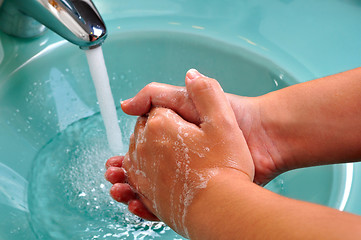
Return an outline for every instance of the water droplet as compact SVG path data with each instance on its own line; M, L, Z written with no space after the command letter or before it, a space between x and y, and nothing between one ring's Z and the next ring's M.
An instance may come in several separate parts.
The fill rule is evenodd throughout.
M277 80L275 78L274 81L275 84L277 88L278 86L279 85Z
M78 195L80 197L85 197L86 195L87 194L83 192Z

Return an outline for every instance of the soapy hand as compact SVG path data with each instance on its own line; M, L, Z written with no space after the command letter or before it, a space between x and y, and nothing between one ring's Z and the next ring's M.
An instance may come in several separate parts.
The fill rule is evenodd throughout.
M193 71L187 72L186 90L166 85L153 84L143 90L134 98L123 102L122 107L125 112L136 115L151 112L145 117L140 118L137 124L129 153L124 157L118 156L108 160L106 178L115 185L111 188L111 194L117 201L128 203L130 211L145 219L154 220L161 219L183 235L198 239L232 239L237 238L258 239L301 238L325 239L331 237L353 239L355 232L359 232L360 217L318 205L282 197L252 183L252 168L250 164L253 160L256 175L253 180L258 183L266 182L277 173L295 168L344 162L360 159L359 135L359 118L360 112L357 103L360 96L356 90L360 85L360 69L343 73L287 88L256 98L239 98L228 95L228 106L225 102L223 93L215 82L204 77ZM175 112L154 106L172 107ZM163 88L170 91L157 92L157 88ZM329 131L330 126L341 131ZM233 109L234 115L230 114L229 104ZM234 124L236 118L241 132ZM193 88L202 82L203 87ZM211 107L216 111L220 111L218 117ZM318 96L327 87L328 91ZM304 101L300 102L300 96L304 96ZM328 139L339 139L335 141L325 141ZM334 120L329 125L331 116ZM190 81L194 76L197 80ZM318 218L313 221L315 214Z
M277 140L273 135L268 133L262 121L262 112L260 109L260 98L243 97L231 94L225 94L231 106L237 121L239 127L242 131L249 147L255 166L255 175L254 182L260 185L264 185L282 172L284 163L282 160L282 155L277 147ZM145 87L133 98L123 101L121 105L123 111L127 114L141 116L147 114L152 107L163 107L171 109L180 115L183 119L196 124L200 124L200 117L191 98L190 98L186 88L158 83L151 83ZM188 71L187 75L195 75L205 77L196 70L192 69Z
M281 165L280 157L273 141L267 134L261 121L258 98L252 98L242 97L230 94L225 94L231 106L238 123L239 128L241 129L246 140L254 162L255 170L254 182L263 185L272 179L280 173ZM200 115L188 93L186 88L157 83L151 83L141 90L135 97L122 102L122 108L125 113L132 115L144 115L148 113L152 107L163 107L171 109L180 115L183 119L196 124L200 124L201 120ZM135 214L144 219L151 220L159 220L144 205L140 199L133 192L129 185L124 184L125 174L122 166L123 156L117 156L108 160L107 165L107 170L105 177L114 185L111 190L111 195L118 201L127 204L130 211ZM189 70L186 76L193 75L204 78L206 78L195 70ZM225 93L221 92L222 96Z
M152 108L149 114L138 119L134 133L131 137L129 151L124 158L118 157L108 160L106 178L114 184L111 190L112 195L117 201L128 203L131 211L144 218L152 220L160 219L166 223L182 235L187 236L187 222L188 210L200 191L207 191L207 182L218 174L230 172L242 175L246 181L254 181L254 164L244 136L237 123L235 115L229 102L217 81L195 74L187 73L186 86L188 96L187 104L193 106L193 119L197 124L188 122L172 110L160 107Z

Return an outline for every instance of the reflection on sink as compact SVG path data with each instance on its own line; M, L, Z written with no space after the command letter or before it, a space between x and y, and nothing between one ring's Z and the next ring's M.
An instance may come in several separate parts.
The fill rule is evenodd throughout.
M27 190L28 182L21 176L13 170L0 162L0 205L4 205L24 212L28 212L27 203Z

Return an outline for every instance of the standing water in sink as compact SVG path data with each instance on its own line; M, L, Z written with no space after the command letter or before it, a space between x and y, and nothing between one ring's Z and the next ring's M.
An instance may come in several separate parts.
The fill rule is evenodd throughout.
M34 159L28 187L28 206L30 214L30 224L38 239L55 239L60 240L77 239L152 239L157 238L182 239L165 224L144 221L128 212L126 206L113 201L109 194L110 185L104 178L105 166L105 160L114 155L124 155L129 144L128 139L135 125L135 117L127 116L116 110L103 57L102 48L98 48L86 51L90 70L94 83L101 113L80 120L71 124L42 147ZM122 122L120 129L117 116L121 116Z
M104 178L105 167L104 169L105 160L112 156L107 140L106 131L100 114L96 114L87 118L82 119L70 125L44 146L35 157L29 182L28 195L28 206L30 214L30 223L37 238L46 240L50 239L54 240L125 239L181 239L178 235L162 223L145 222L127 211L127 207L114 201L109 194L110 185ZM126 147L129 143L125 137L130 135L135 123L135 117L125 116L122 119L121 131L125 140L123 143ZM125 147L120 154L125 154ZM119 109L117 114L121 114Z
M85 50L91 74L94 84L101 114L103 119L106 131L108 141L110 149L112 150L113 154L119 154L123 148L121 132L119 126L114 102L109 82L109 79L107 71L104 60L103 52L101 47L97 47L93 49Z

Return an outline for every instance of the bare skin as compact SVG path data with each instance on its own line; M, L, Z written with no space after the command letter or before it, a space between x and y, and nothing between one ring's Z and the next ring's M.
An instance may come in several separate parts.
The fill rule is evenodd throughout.
M231 94L225 94L235 115L237 122L245 137L255 162L256 171L255 180L259 185L264 185L282 172L280 170L282 163L277 149L273 145L272 140L266 134L261 122L260 115L259 100L256 98L243 97ZM188 121L196 124L200 124L200 117L192 101L189 97L185 87L180 87L158 83L150 83L133 98L123 101L121 105L123 111L130 115L141 116L148 113L152 107L163 107L171 109Z
M234 117L237 127L242 130L239 138L233 137L233 141L238 145L233 147L243 150L237 155L242 159L248 159L253 163L255 170L255 182L261 184L265 183L281 172L300 167L334 163L342 161L354 161L361 156L360 148L356 144L361 142L360 125L360 101L357 101L360 90L359 78L361 70L358 69L325 79L321 79L282 90L256 98L245 98L227 94L228 112L227 119ZM225 236L232 238L231 234L219 236L211 231L215 235L207 236L209 226L217 227L216 222L225 219L229 220L234 212L240 213L234 219L251 229L255 229L254 233L245 229L244 236L261 237L260 227L256 228L257 224L249 225L252 221L245 221L243 216L256 221L263 213L277 209L284 221L280 226L295 230L293 218L299 219L305 231L303 236L324 237L331 233L327 231L322 232L317 228L333 225L327 224L327 218L334 217L338 219L332 229L336 236L345 236L345 229L353 230L354 224L360 224L359 217L319 206L280 197L251 183L252 177L244 180L244 172L239 168L243 175L224 169L210 178L206 188L199 190L190 207L186 219L178 220L178 226L172 225L182 234L186 234L183 229L188 229L190 237L209 239ZM154 84L145 88L134 98L122 103L123 110L128 114L141 115L148 112L152 106L161 106L171 108L185 119L201 126L203 122L198 108L193 94L186 81L187 91L178 87ZM122 164L123 157L116 157L108 161L107 179L114 184L111 193L115 199L128 204L132 212L146 219L155 220L159 218L172 226L169 216L163 216L153 207L155 200L145 196L140 186L145 184L134 181L137 177L127 163L132 163L129 153ZM205 216L204 206L204 202L213 209L222 204L229 202L236 208L230 211L224 210ZM207 98L208 107L217 110L217 106L210 100L224 92L214 90ZM318 213L321 222L317 224L310 221L313 213ZM148 151L141 148L130 150L130 152L150 152L155 149L153 144ZM277 230L277 226L273 226L271 221L269 227L274 227L274 234L280 234L282 229ZM306 97L300 106L299 90ZM212 81L207 78L198 75L197 81ZM158 172L171 174L170 167ZM284 236L297 237L286 231ZM305 212L294 211L295 207L305 210ZM338 220L347 221L349 225L341 224ZM268 220L278 221L278 218L267 217ZM232 223L226 233L232 233ZM143 164L147 161L133 157ZM326 87L329 94L321 94ZM160 126L164 127L168 121L164 120ZM347 79L341 84L338 78ZM246 189L250 194L240 194ZM238 187L244 190L234 193ZM265 198L269 204L263 207ZM146 126L147 120L143 118L143 125ZM219 136L215 138L218 142L223 137ZM121 166L127 169L128 177ZM140 165L132 167L140 170ZM139 132L139 128L135 128L135 133ZM352 83L353 88L346 88ZM232 190L231 195L225 193ZM197 228L189 227L195 224ZM245 141L248 148L243 146ZM249 153L250 158L244 156ZM223 159L220 155L216 159ZM259 211L254 210L257 205ZM168 134L175 133L169 130ZM147 178L151 179L152 173ZM212 119L209 115L206 119ZM335 129L340 131L329 131ZM263 235L268 237L273 235Z

